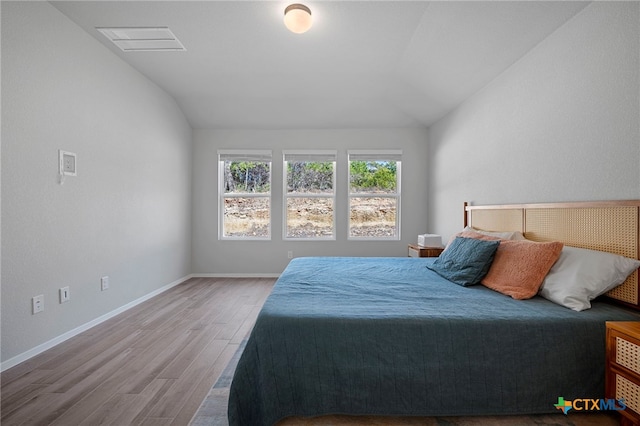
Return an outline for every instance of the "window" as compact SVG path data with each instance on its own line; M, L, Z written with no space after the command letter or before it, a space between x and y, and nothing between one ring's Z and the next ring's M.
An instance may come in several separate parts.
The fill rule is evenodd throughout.
M219 194L219 239L270 239L271 235L270 219L271 205L271 151L246 150L218 150Z
M283 151L284 208L285 212L283 229L284 239L295 239L299 240L308 239L335 239L335 217L334 213L335 199L335 175L336 151Z
M349 239L379 239L400 240L400 192L401 150L386 150L384 151L349 151Z

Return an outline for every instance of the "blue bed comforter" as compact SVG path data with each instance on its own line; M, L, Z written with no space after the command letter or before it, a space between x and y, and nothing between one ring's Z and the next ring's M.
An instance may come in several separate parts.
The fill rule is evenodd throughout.
M590 310L578 312L559 306L539 297L524 301L517 301L481 286L463 287L453 284L425 267L433 258L294 258L279 279L261 312L237 367L230 390L229 425L270 425L290 415L312 416L328 414L379 415L483 415L554 412L559 398L604 398L605 320L640 320L637 313L602 302L595 302Z

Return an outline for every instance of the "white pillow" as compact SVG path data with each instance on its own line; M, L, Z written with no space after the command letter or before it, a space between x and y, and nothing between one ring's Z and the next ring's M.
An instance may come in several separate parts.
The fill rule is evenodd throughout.
M590 301L623 283L630 274L640 267L640 261L611 253L565 246L562 251L559 258L549 271L542 284L539 295L553 302L576 311L582 311L591 307Z
M503 232L485 231L468 226L463 229L463 231L471 231L485 235L499 238L507 240L526 240L523 234L517 231L509 232Z

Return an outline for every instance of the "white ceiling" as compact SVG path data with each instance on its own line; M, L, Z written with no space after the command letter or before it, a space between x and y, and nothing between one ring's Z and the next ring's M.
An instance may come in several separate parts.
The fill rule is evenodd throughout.
M288 2L270 1L51 1L53 5L91 35L174 97L194 128L347 128L370 127L427 127L487 84L586 6L586 2L494 1L457 2L453 1L313 1L304 2L312 11L314 23L310 31L301 35L291 33L283 25L283 12ZM122 52L97 31L95 27L128 27L132 26L168 26L188 50L184 52Z

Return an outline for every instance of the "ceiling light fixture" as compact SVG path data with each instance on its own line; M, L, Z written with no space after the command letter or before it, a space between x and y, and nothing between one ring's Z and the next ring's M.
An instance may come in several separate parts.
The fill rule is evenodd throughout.
M306 6L302 4L291 4L285 8L284 17L285 26L294 33L301 34L309 30L312 25L312 18L310 9Z

